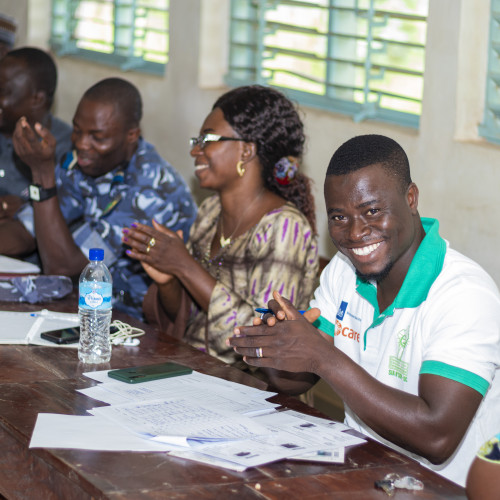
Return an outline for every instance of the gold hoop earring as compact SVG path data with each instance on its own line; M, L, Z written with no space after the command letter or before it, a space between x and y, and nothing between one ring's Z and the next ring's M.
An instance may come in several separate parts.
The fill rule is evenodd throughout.
M236 169L239 176L242 177L245 173L246 169L243 166L243 161L238 161L237 166L236 164Z

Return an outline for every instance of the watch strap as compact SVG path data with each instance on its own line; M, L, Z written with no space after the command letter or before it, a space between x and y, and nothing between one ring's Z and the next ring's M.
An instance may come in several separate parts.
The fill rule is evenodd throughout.
M30 200L35 201L44 201L53 197L57 195L57 190L56 186L49 188L44 188L38 184L30 184L29 189L29 194Z

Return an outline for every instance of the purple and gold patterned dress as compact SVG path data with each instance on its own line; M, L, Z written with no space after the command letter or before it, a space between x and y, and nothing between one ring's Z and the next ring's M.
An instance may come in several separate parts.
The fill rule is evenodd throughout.
M191 301L183 340L196 347L204 350L208 347L209 353L231 364L238 362L242 358L230 347L226 346L225 341L236 325L251 325L257 307L266 307L275 289L300 309L306 309L317 284L318 262L317 238L305 216L291 203L286 203L281 207L265 214L257 224L242 235L236 237L213 258L209 257L211 243L215 234L221 209L219 198L216 194L208 198L200 206L197 217L191 229L187 245L190 252L217 281L210 299L208 314ZM156 321L164 331L161 321Z

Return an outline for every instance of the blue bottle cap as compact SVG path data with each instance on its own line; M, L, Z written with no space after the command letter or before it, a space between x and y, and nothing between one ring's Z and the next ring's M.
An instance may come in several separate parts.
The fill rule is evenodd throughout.
M89 251L89 260L92 261L102 261L104 258L104 250L100 248L91 248Z

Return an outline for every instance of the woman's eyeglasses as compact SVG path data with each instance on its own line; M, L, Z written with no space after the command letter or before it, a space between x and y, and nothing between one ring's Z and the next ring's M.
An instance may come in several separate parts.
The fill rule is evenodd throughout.
M228 141L244 141L244 139L231 137L227 137L216 134L206 133L190 139L190 146L192 150L195 146L199 146L202 150L207 143L211 142Z

